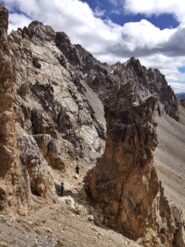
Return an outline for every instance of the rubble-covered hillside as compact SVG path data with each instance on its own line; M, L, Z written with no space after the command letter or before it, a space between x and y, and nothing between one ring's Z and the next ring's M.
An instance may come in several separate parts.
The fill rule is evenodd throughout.
M63 200L58 200L59 195L58 188L62 178L70 188L75 184L81 193L75 194L71 190L66 196L74 197L78 202L82 199L89 211L93 211L91 218L101 227L108 227L145 246L184 246L184 224L180 209L170 204L164 193L163 184L159 179L154 164L153 152L159 143L156 130L157 120L166 115L175 122L181 121L178 106L178 100L162 74L156 69L148 69L141 65L138 59L132 58L124 64L118 63L111 65L99 62L88 52L79 45L73 45L65 33L61 32L55 32L52 28L37 21L32 22L28 27L20 28L7 35L8 23L8 11L1 5L0 10L0 137L0 210L6 215L12 214L27 217L36 204L35 200L40 200L48 205L55 205L52 210L58 209L60 203L65 202L65 195ZM72 173L78 162L82 172L79 182L75 182ZM77 246L68 244L62 246ZM88 246L99 246L97 241L96 245ZM50 246L61 246L52 244Z

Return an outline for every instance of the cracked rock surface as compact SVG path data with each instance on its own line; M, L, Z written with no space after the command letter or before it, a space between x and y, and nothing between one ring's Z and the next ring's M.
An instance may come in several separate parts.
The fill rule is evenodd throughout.
M62 32L55 32L52 28L37 21L32 22L28 27L20 28L7 35L8 21L8 11L0 5L0 167L0 209L2 213L0 220L3 230L0 234L4 246L78 246L138 246L134 242L126 239L123 235L136 241L143 246L185 246L183 210L179 208L184 202L173 203L169 202L168 196L175 201L173 194L167 193L168 183L159 162L156 170L154 162L161 161L162 145L166 145L166 151L170 150L170 146L164 137L164 131L172 130L174 126L178 126L180 132L173 139L176 146L183 140L180 136L185 126L183 104L179 107L178 100L162 74L156 69L148 69L141 65L138 59L132 57L124 64L118 63L111 65L100 62L79 45L73 45L66 34ZM60 184L63 180L65 188L64 198L60 198ZM75 166L80 164L80 174L75 174ZM170 168L174 168L172 162L167 162L165 157L165 162ZM14 227L12 242L8 237ZM157 146L154 159L153 153ZM162 136L157 138L157 132ZM181 167L179 161L176 167ZM178 160L183 161L182 155ZM166 121L169 125L166 129ZM76 237L79 231L79 238Z

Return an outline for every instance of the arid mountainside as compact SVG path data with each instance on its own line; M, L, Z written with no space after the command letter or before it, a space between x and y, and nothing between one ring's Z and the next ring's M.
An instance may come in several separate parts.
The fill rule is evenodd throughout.
M159 176L162 181L164 186L166 189L166 193L171 200L175 201L178 206L185 209L185 200L184 202L185 195L184 186L185 172L185 168L184 164L185 158L184 148L185 142L185 108L179 106L180 117L180 121L175 121L167 115L157 119L158 125L157 129L159 144L155 152L156 167L159 172Z
M0 167L1 165L0 174L0 210L7 209L19 205L24 203L24 191L22 181L23 180L20 166L19 157L19 153L17 140L16 133L16 128L17 116L16 111L13 78L13 67L11 59L8 41L7 35L8 21L8 11L4 8L1 7L0 10L0 84L1 82L0 91Z
M88 173L87 178L89 185L89 193L95 201L99 204L103 211L105 218L107 224L130 238L135 239L145 236L140 242L146 246L179 246L184 245L183 239L179 244L175 237L181 232L179 225L183 223L183 218L176 223L176 208L170 207L169 203L164 194L162 185L158 178L153 162L153 151L157 145L157 136L155 128L157 125L153 118L155 112L159 119L167 114L169 118L176 122L179 118L177 109L178 105L176 98L169 87L168 88L164 77L156 70L152 71L146 69L140 65L139 61L132 58L122 68L121 73L125 73L123 79L127 78L132 79L132 74L136 75L132 81L127 83L121 82L118 85L117 92L112 95L110 101L106 102L105 107L105 115L107 123L107 139L105 151L103 155L98 161L96 167ZM163 97L163 94L165 90L169 93L169 97ZM153 86L153 85L164 85L162 89ZM159 96L159 103L156 97ZM142 86L145 81L145 87ZM165 102L165 98L169 101Z
M179 231L177 234L178 238L180 232L184 231L185 203L185 155L184 151L185 139L185 109L180 104L179 109L179 115L180 117L178 122L166 115L163 116L157 120L158 124L157 129L159 144L155 152L155 164L159 178L162 182L164 187L164 192L171 204L173 209L175 204L180 210L176 216L176 221L179 221L178 225ZM177 246L184 246L184 242L181 238L185 239L185 235L183 233Z
M32 22L28 27L20 28L7 35L8 23L8 11L1 5L0 10L0 131L0 211L9 219L7 215L14 215L14 220L18 217L18 224L13 221L12 225L17 229L13 234L15 243L10 246L134 246L138 245L122 237L122 234L144 246L185 246L184 231L184 222L181 210L184 210L185 198L175 200L183 195L183 187L185 183L183 173L185 157L180 154L184 147L184 140L181 136L185 127L185 115L183 107L179 105L178 100L162 74L156 69L148 69L141 65L138 59L132 58L123 64L119 63L111 65L100 62L79 45L73 45L66 34L62 32L55 32L52 28L37 21ZM42 213L54 218L46 222L52 229L52 237L48 243L39 227L45 227L46 220L42 219ZM176 181L169 176L177 166L181 182ZM63 198L59 197L59 187L62 180L65 184L65 193ZM7 236L12 228L6 227L6 232L0 236L10 244ZM80 178L74 174L77 162L80 166ZM61 223L69 226L60 232L57 228ZM79 237L76 241L76 229L79 224ZM27 236L21 236L20 231L30 232ZM112 229L107 243L108 233L108 226ZM30 218L34 221L29 224L24 222ZM179 155L178 165L173 163ZM92 229L93 222L97 224L97 228ZM89 241L86 232L92 236ZM39 235L43 236L44 240L40 240ZM31 241L38 237L38 242ZM173 200L174 204L168 200Z

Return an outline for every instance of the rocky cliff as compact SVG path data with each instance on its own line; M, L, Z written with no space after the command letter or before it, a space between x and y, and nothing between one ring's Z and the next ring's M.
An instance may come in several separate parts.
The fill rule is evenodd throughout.
M55 33L52 28L35 21L26 28L11 33L9 38L13 68L14 89L16 93L16 100L18 120L17 133L17 138L20 151L20 161L25 170L26 184L30 184L30 189L28 186L28 193L44 196L54 193L54 184L53 169L63 173L68 166L75 166L77 161L88 164L93 163L103 152L106 129L105 125L103 105L96 94L81 80L80 74L73 66L64 54L68 50L73 54L73 46L67 47L69 41L67 37L64 33ZM97 107L94 106L93 100L97 102Z
M133 95L133 87L126 84L119 87L118 94L112 95L111 103L106 105L107 135L107 139L105 151L103 155L98 161L96 167L88 173L87 178L89 186L89 191L90 195L100 206L103 212L105 223L130 238L136 240L144 237L141 243L147 246L172 246L176 228L172 213L167 201L164 195L162 187L153 164L153 151L157 145L156 124L153 118L157 101L157 98L151 96L137 100L133 98L137 95L137 89Z
M25 201L24 195L20 196L23 191L21 180L22 180L19 167L19 159L18 161L19 151L17 145L16 130L16 126L17 118L16 111L15 98L13 86L13 68L11 59L9 46L7 34L8 24L8 11L4 7L0 6L0 167L0 210L7 210L11 207L16 207Z
M167 200L153 164L153 152L157 144L156 126L155 115L167 115L178 121L178 102L172 90L168 85L163 75L157 69L147 69L141 65L138 59L132 58L124 64L118 63L111 65L101 63L79 45L73 45L65 33L61 32L55 32L52 28L37 21L32 22L29 26L12 32L7 39L8 14L5 8L0 7L0 80L1 84L0 93L1 155L0 160L1 164L0 199L1 210L14 210L15 204L19 214L27 214L33 202L34 196L39 196L48 200L56 198L57 194L56 185L56 177L67 177L70 171L78 164L90 167L96 165L93 169L88 172L86 179L87 191L89 196L98 209L102 211L102 223L107 225L130 238L138 240L146 246L174 246L182 235L183 227L178 233L177 229L179 222Z

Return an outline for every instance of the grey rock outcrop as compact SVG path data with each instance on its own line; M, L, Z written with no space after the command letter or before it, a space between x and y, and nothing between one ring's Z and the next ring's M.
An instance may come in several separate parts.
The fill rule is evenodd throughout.
M17 179L18 173L17 168L18 152L16 136L16 117L14 101L13 82L13 76L12 65L10 56L8 40L7 36L8 22L8 12L5 8L0 5L0 210L7 210L9 205L15 206L20 198L20 192L23 192L19 186L19 180Z
M10 35L13 60L15 56L14 65L15 87L18 93L16 100L20 108L20 122L22 128L34 135L48 135L67 146L73 157L76 155L90 163L102 154L104 143L106 128L98 120L95 116L96 109L86 97L86 93L87 89L83 85L83 79L72 66L73 65L66 54L67 50L76 50L71 44L67 49L68 40L63 33L56 33L49 27L37 22L32 22L28 28L20 29ZM97 98L97 102L100 106L101 110L100 114L102 119L104 114L102 104L96 95L92 95ZM67 157L64 157L66 153L65 150L61 150L60 160L64 162ZM69 68L61 64L61 57L65 57L67 63ZM22 64L27 68L23 70ZM41 65L39 68L36 63ZM35 100L33 105L32 98Z
M17 206L19 206L19 213L25 214L30 203L33 195L50 198L55 197L55 174L65 174L65 169L79 162L88 165L97 165L88 174L86 178L90 195L96 204L103 212L102 221L116 230L135 240L139 241L146 246L172 246L174 242L178 246L184 242L182 218L178 216L179 212L170 205L164 194L163 187L159 181L153 162L153 151L157 145L157 137L155 128L157 124L154 119L154 115L167 114L178 121L178 102L172 90L168 85L163 75L157 69L147 69L141 65L138 59L132 58L124 64L118 63L111 65L101 63L79 45L73 45L65 33L61 32L55 32L52 28L37 21L33 22L27 27L13 31L7 38L8 14L5 8L0 7L0 121L0 151L1 155L0 160L1 167L0 176L0 210Z
M96 167L88 173L86 177L90 195L96 202L103 211L105 223L130 238L136 240L142 238L141 243L147 246L172 246L173 244L176 226L174 220L169 204L165 197L153 165L153 151L157 145L156 124L153 118L158 98L152 96L148 96L147 90L143 91L141 86L136 83L128 83L118 84L117 92L110 96L109 101L102 97L105 103L105 115L107 123L107 139L105 151L103 155L98 161ZM165 228L165 234L161 234L161 228Z

